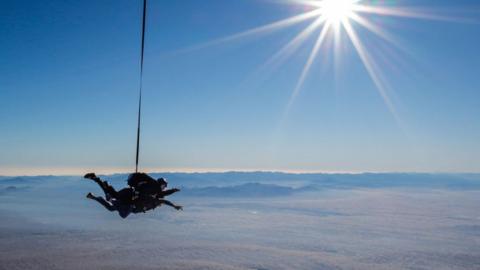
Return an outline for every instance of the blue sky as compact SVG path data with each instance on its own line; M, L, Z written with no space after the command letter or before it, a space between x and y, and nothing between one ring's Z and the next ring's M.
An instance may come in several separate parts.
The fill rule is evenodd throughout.
M143 130L141 154L141 169L149 171L262 170L343 172L383 171L432 172L480 172L480 96L478 76L480 69L479 43L480 39L480 15L478 1L386 1L389 7L419 6L425 10L456 18L457 22L378 17L367 17L397 38L402 50L353 25L390 87L389 92L397 113L397 120L386 105L351 42L342 33L340 65L334 66L333 52L326 47L321 49L300 91L287 113L286 108L315 40L311 38L278 68L265 70L260 68L272 55L309 24L304 22L277 31L195 49L188 48L305 12L307 7L260 0L230 1L216 0L194 1L150 1L145 54ZM108 172L128 171L134 168L136 112L138 89L141 1L124 0L106 1L54 0L50 1L6 0L0 3L0 149L0 174L79 173L92 170Z

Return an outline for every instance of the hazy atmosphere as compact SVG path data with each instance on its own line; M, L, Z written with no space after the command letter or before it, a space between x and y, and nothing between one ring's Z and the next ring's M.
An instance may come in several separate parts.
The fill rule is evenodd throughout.
M182 191L170 199L185 206L183 212L176 212L167 206L123 220L116 214L105 211L101 206L84 198L87 191L102 192L87 180L76 177L17 177L0 179L0 269L240 269L480 269L480 175L376 174L352 175L297 175L273 173L222 173L218 174L167 174L169 182L182 187ZM105 177L119 187L124 186L125 174Z
M480 0L94 0L0 0L0 270L140 269L213 270L350 270L480 270Z

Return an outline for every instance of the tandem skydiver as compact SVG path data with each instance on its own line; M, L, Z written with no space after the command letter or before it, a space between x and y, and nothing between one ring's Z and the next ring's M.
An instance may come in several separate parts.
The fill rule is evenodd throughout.
M155 208L164 204L168 205L178 210L183 210L182 206L178 206L163 198L180 190L175 188L169 190L165 190L167 184L164 178L156 180L145 174L137 173L130 175L129 180L129 187L117 191L107 182L102 180L93 173L89 173L84 176L84 178L92 180L98 184L101 187L105 194L105 199L100 196L95 196L91 193L87 193L87 198L92 199L103 205L108 211L117 211L122 218L126 218L131 213L142 213Z
M129 175L127 182L130 187L134 188L137 193L141 196L148 196L161 197L170 195L176 192L181 191L177 188L166 190L168 183L164 178L160 178L156 180L148 175L144 173L134 173Z

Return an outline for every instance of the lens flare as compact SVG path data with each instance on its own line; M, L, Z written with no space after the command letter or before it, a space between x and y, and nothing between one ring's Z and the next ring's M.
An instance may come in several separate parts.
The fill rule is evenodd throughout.
M380 67L373 56L372 49L364 45L361 34L357 33L358 28L364 29L401 51L405 51L393 35L388 32L378 19L389 17L389 18L430 20L450 22L454 21L463 22L459 19L446 16L442 16L429 10L400 7L383 3L384 1L350 0L283 0L290 4L307 7L308 11L297 15L238 33L211 41L186 49L188 51L216 45L241 39L266 34L284 29L306 21L313 20L310 24L266 61L261 69L265 69L270 66L277 67L297 50L314 35L315 41L287 104L284 116L287 115L296 97L302 89L304 83L315 60L320 53L320 49L326 44L334 43L333 54L334 58L340 58L342 43L349 41L359 58L386 106L396 120L398 125L403 126L397 113L393 102L389 95L391 89L383 75ZM348 38L340 38L344 35Z

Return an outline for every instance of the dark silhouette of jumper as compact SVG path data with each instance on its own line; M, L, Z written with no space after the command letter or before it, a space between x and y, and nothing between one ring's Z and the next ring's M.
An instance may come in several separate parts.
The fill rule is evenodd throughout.
M130 213L140 213L155 209L155 208L164 204L168 205L178 210L183 210L182 206L178 206L163 198L165 197L179 191L177 188L166 190L167 184L166 180L162 178L156 180L143 173L135 173L130 175L128 179L129 186L118 191L115 190L107 181L103 181L93 173L89 173L84 176L84 178L92 180L98 184L105 193L105 198L99 196L95 196L91 193L87 193L87 198L94 200L101 204L109 211L117 211L122 218L126 218Z

